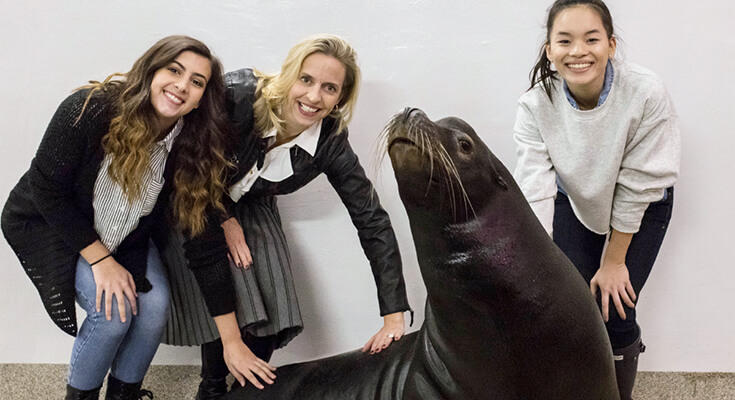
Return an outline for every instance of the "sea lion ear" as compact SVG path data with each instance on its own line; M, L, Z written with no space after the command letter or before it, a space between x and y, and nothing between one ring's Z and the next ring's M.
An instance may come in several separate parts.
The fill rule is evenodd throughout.
M501 186L504 190L508 190L508 188L507 184L503 178L501 177L497 177L496 179L496 183Z

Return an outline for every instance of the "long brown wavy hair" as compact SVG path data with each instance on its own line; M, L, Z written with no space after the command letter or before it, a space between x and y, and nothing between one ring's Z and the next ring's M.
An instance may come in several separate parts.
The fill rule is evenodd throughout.
M102 140L104 152L113 156L108 171L113 180L121 185L129 200L138 199L142 192L141 182L150 162L150 146L157 140L159 133L156 114L151 102L151 84L154 74L161 68L165 67L184 51L190 51L209 60L211 65L211 75L198 107L184 116L184 128L178 136L171 156L175 157L176 167L174 178L175 191L173 213L178 225L192 236L202 232L207 222L207 210L210 205L224 214L224 208L221 197L225 189L224 177L226 169L231 166L223 154L230 141L223 105L225 90L222 64L206 45L192 37L176 35L163 38L155 44L135 62L129 72L112 74L102 82L93 81L81 88L91 88L87 102L95 92L103 91L109 93L117 113L111 122L109 131Z
M259 71L254 71L259 80L256 92L256 100L253 106L255 117L255 128L260 132L266 132L275 127L279 131L284 131L283 120L280 114L283 106L287 102L290 89L299 77L304 60L313 53L320 53L333 57L342 63L345 69L345 76L340 99L336 108L329 115L337 120L337 133L341 132L347 125L352 118L358 95L361 73L358 65L356 52L346 40L338 36L329 34L321 34L308 37L291 48L278 74L266 74Z

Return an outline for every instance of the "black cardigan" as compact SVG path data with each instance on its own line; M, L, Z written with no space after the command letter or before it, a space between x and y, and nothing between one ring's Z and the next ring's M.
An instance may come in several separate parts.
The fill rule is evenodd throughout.
M369 260L378 291L380 314L384 315L410 309L407 298L399 249L387 212L381 207L378 197L349 143L347 129L337 133L338 121L328 116L323 122L314 157L296 146L290 149L293 175L280 182L271 182L258 178L251 188L239 201L246 201L255 196L269 196L291 193L304 186L323 172L346 207L358 234L363 250ZM257 79L249 68L226 73L225 79L227 88L226 107L239 142L231 159L239 165L237 171L230 179L230 185L239 181L265 153L266 141L254 128L253 109Z
M94 212L92 204L94 186L104 154L100 140L107 132L115 111L107 94L93 95L81 118L77 121L89 91L81 90L67 97L58 108L48 127L30 167L11 192L2 214L2 231L40 294L46 310L57 325L68 334L75 335L77 330L74 300L74 272L80 251L100 238L94 228ZM216 315L234 311L235 295L226 255L228 250L215 211L209 211L206 231L186 244L186 251L190 266L202 285L202 290L211 312ZM164 170L164 186L150 215L142 217L137 228L128 235L115 252L114 258L132 274L138 291L145 292L152 288L145 276L148 243L153 225L163 223L161 218L173 188L173 174L175 170L177 147L175 143Z

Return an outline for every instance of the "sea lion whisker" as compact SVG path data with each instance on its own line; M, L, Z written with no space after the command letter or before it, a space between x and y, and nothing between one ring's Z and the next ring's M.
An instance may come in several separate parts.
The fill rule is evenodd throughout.
M449 159L451 167L451 173L455 179L456 182L462 194L465 204L465 209L466 213L465 216L467 219L469 216L467 213L468 207L476 219L477 215L465 189L455 164ZM447 153L445 157L449 157Z
M456 166L443 146L441 146L441 151L438 152L441 158L441 164L445 170L445 180L449 188L452 200L452 212L456 213L457 210L455 196L455 183L457 186L457 192L461 193L465 204L465 218L469 217L468 211L471 211L475 218L477 215L470 201L459 174Z
M440 149L439 154L441 162L444 172L444 179L450 195L451 203L451 207L452 215L456 215L457 208L456 201L455 182L453 182L457 179L456 172L456 167L443 146L441 146Z
M379 161L378 165L382 164L382 162L388 153L388 146L390 139L390 135L391 131L395 128L396 123L395 122L396 118L392 118L391 120L386 123L383 127L376 140L380 146L376 148L374 154L379 157Z
M374 144L374 148L372 152L374 161L373 166L373 176L377 177L382 167L383 162L385 161L385 157L388 153L388 140L389 124L385 125L377 137Z
M432 182L434 179L434 152L433 147L434 149L433 143L429 139L425 133L421 130L421 135L422 151L428 156L429 160L429 182ZM425 196L428 196L428 192L431 186L431 184L427 185Z
M385 124L380 133L376 138L375 145L373 152L373 156L374 162L372 168L372 176L375 177L376 182L380 180L378 179L382 174L382 167L386 157L388 154L390 135L391 130L395 127L395 117ZM371 196L375 196L378 192L373 191Z
M458 173L455 168L454 173L457 178L457 182L462 193L465 206L465 218L469 218L469 213L466 211L471 211L474 218L477 218L477 214L475 211L474 207L471 202L465 188L464 187L463 183L459 177Z

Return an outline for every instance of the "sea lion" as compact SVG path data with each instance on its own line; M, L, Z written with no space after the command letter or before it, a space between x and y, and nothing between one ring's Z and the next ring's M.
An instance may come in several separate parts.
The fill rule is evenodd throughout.
M425 320L419 331L405 336L380 353L371 356L355 351L319 360L279 367L274 384L261 391L250 385L232 390L225 399L443 399L457 400L480 399L618 399L611 347L596 303L587 286L571 263L556 246L538 221L511 175L465 121L451 117L432 122L419 109L406 109L394 117L385 128L385 142L394 170L401 199L406 209L427 294Z

